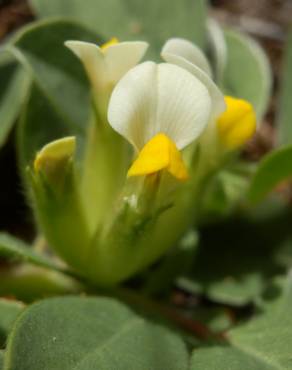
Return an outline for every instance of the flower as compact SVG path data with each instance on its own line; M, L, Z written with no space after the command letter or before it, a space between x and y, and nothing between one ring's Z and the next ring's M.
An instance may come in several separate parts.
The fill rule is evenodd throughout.
M167 41L163 47L162 52L162 56L168 54L175 55L179 56L188 61L199 68L203 71L209 76L212 76L212 71L209 63L207 59L201 49L191 42L185 39L179 38L172 38Z
M210 69L209 65L204 62L208 63L204 55L200 50L200 49L187 40L181 39L169 39L163 47L161 54L162 58L167 62L178 66L188 71L199 80L202 82L207 89L211 98L212 107L211 111L210 122L214 121L219 115L225 111L226 107L224 96L220 90L210 77L209 69Z
M118 43L115 38L101 47L84 42L70 41L66 43L82 60L92 85L96 106L88 131L85 153L81 162L75 158L76 144L74 137L65 137L48 144L38 152L30 174L37 217L48 242L63 259L79 274L99 285L109 286L124 280L153 263L169 249L174 246L188 228L192 227L208 183L225 163L230 151L236 150L251 136L255 128L255 116L252 106L244 100L224 96L211 77L211 69L201 50L184 39L171 39L164 46L162 52L163 63L145 62L137 65L148 45L142 42ZM136 160L129 166L129 148L124 138L132 145L136 153ZM126 170L128 177L143 177L137 181L125 181ZM190 178L186 184L180 183Z
M232 150L237 148L241 146L252 137L256 129L256 115L254 110L251 104L244 100L240 99L236 99L227 95L225 99L227 106L226 111L218 118L217 122L217 126L221 142L227 149Z
M128 42L119 42L115 37L101 47L93 43L78 41L66 41L65 44L82 62L93 88L93 91L96 96L96 102L107 100L114 86L126 72L137 64L143 57L148 47L147 43L142 41Z
M211 113L211 98L207 88L199 79L184 69L168 63L157 64L153 62L145 62L131 69L119 82L114 89L109 103L108 120L113 129L126 138L134 147L138 153L138 157L128 172L128 176L140 176L152 174L162 170L166 170L179 180L187 179L187 172L179 151L200 136L208 123Z
M256 115L254 109L250 103L242 99L238 99L234 97L226 96L224 97L220 90L208 75L209 74L207 66L205 62L204 56L200 49L188 41L183 39L170 39L164 46L161 54L163 59L168 62L179 66L189 71L201 81L207 88L212 100L212 115L209 124L209 128L207 131L207 135L211 136L211 130L216 131L217 140L228 150L234 150L240 147L250 139L256 130Z
M109 125L107 119L108 104L111 93L114 87L124 74L139 62L148 48L148 44L142 41L120 42L115 37L101 47L93 43L79 41L66 41L65 44L82 62L88 77L91 86L93 107L88 125L84 155L82 160L81 193L85 204L85 208L92 232L103 222L105 213L114 207L120 190L124 183L124 179L128 164L128 149L127 144Z

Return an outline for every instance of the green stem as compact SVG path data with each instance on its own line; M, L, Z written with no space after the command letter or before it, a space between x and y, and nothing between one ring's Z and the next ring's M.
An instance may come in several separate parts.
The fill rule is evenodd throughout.
M104 224L106 215L110 213L119 192L122 187L124 179L126 175L128 156L128 151L125 141L118 134L113 131L107 122L100 122L99 116L95 115L88 130L86 150L83 166L82 184L81 182L83 200L87 213L87 217L91 233L95 232L99 224Z

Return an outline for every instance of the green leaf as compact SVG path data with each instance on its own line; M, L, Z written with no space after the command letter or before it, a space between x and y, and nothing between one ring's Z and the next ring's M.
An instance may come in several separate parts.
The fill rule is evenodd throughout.
M45 370L64 370L68 369L83 370L99 369L140 370L183 370L188 368L188 355L184 344L178 336L161 326L149 322L135 314L124 305L111 299L105 298L68 297L45 300L30 307L21 315L9 337L6 356L6 370L14 369Z
M12 327L12 325L16 319L16 318L24 308L24 304L21 304L23 303L17 301L0 298L0 348L2 344L3 345L6 338ZM1 370L1 365L0 368Z
M106 39L109 39L115 36L122 40L143 39L149 42L155 53L156 57L159 55L161 47L166 40L171 37L184 37L196 42L199 46L204 47L205 43L207 3L205 0L149 0L144 2L133 0L110 0L106 1L100 0L85 0L81 2L78 0L68 0L64 1L54 0L31 0L31 4L35 12L39 17L62 16L69 16L83 23Z
M74 39L98 42L97 36L83 27L73 22L60 20L38 22L28 26L23 29L16 36L13 41L7 48L31 74L34 81L47 97L54 106L56 110L67 123L70 126L76 127L82 130L88 119L89 95L87 80L83 69L80 63L74 55L64 46L64 42L69 39Z
M144 284L143 291L149 295L158 295L161 299L161 295L168 296L173 288L173 282L175 278L184 272L189 270L197 248L198 242L198 233L193 230L189 230L180 241L176 248L169 251L161 262L157 267L152 269Z
M0 270L0 296L12 296L24 302L30 302L52 296L70 294L77 294L84 291L84 287L74 279L62 273L37 266L34 266L30 264L20 264L18 265L13 265Z
M68 17L84 23L89 28L107 38L110 38L114 36L119 36L125 32L129 31L129 23L127 10L124 5L124 1L114 0L103 1L101 0L84 0L81 2L78 0L52 0L48 1L44 0L30 0L30 3L36 15L41 18L54 17Z
M4 145L11 129L17 117L27 91L29 84L29 77L27 73L13 61L9 59L7 61L7 56L5 52L0 52L0 84L1 88L0 95L0 147Z
M273 287L274 294L279 295L282 289L282 295L271 304L267 304L264 312L248 322L230 331L227 335L229 345L198 349L194 351L192 358L191 370L223 370L227 369L232 370L286 370L291 369L292 363L291 353L292 339L292 318L291 314L292 292L292 280L290 275L288 278L284 290L280 285Z
M193 356L191 364L191 370L202 370L200 369L209 370L254 370L284 370L284 368L274 367L271 364L267 363L262 359L257 357L257 355L249 354L243 350L231 347L219 347L215 346L212 348L201 348L196 351Z
M292 108L291 104L292 88L292 30L287 39L284 61L284 67L282 75L282 87L279 111L279 115L277 119L278 127L278 142L280 145L291 144L292 142Z
M224 77L224 86L226 93L246 100L253 104L257 114L258 121L260 122L267 108L269 100L271 87L271 72L269 63L263 50L257 42L246 35L235 31L228 30L224 32L227 45L227 62Z
M196 308L192 307L187 313L197 322L199 322L206 326L212 333L220 333L224 332L233 326L233 319L231 316L229 310L224 307L208 307L201 305Z
M2 370L4 365L4 351L0 350L0 370Z
M173 37L181 37L186 38L194 42L203 49L206 45L206 31L207 3L205 0L183 0L179 1L175 0L150 0L143 2L138 2L135 0L126 0L124 3L128 10L130 19L129 30L132 25L132 31L129 36L136 39L142 38L146 40L150 43L150 47L155 48L156 53L159 55L162 46L167 39Z
M279 149L272 152L266 156L264 158L260 163L258 168L252 180L249 190L248 194L248 198L251 202L255 203L260 201L270 192L281 182L286 180L292 176L292 145L287 146Z
M268 280L276 274L286 272L286 266L276 257L280 245L291 237L291 212L285 212L260 220L254 220L232 215L230 218L212 225L207 225L200 230L200 244L190 273L178 279L177 283L179 287L191 293L203 294L213 301L236 306L242 306L256 301L265 289Z
M222 29L218 23L214 19L209 19L207 24L208 30L208 35L211 59L213 63L215 75L215 79L218 85L221 87L223 83L224 73L226 67L227 59L227 47L225 38L224 33Z
M20 167L22 171L25 171L28 165L32 163L36 154L43 146L52 141L59 138L71 135L75 135L82 140L83 136L76 127L68 125L67 123L57 111L52 103L43 92L36 84L33 84L29 93L26 104L23 108L17 128L18 154L20 162Z
M222 169L218 175L213 179L207 187L203 201L202 212L200 216L202 219L206 218L209 220L214 218L216 219L228 216L236 209L242 200L249 186L249 180L253 169L247 163L237 163L237 168L232 168Z
M87 125L91 108L90 99L90 88L83 67L77 58L64 46L64 42L69 39L75 39L96 42L100 41L97 36L83 27L71 21L56 20L33 23L21 30L11 42L7 48L19 61L30 74L34 84L27 103L24 120L31 120L20 136L23 165L35 155L35 151L40 149L42 145L64 133L77 134L83 135Z
M55 264L53 263L47 258L34 252L30 246L21 240L10 235L2 232L0 235L0 256L18 261L27 262L35 265L40 266L51 269L58 270Z

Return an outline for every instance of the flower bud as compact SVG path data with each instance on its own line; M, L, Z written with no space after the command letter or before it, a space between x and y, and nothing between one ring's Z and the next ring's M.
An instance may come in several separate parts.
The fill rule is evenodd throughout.
M75 137L67 137L54 141L44 146L37 154L34 163L34 172L40 174L46 178L46 181L55 187L60 186L66 174L66 171L68 167L74 154L76 145L76 141Z
M227 105L226 111L221 114L217 121L217 126L220 139L221 143L229 150L234 150L240 147L246 143L253 135L256 129L256 117L255 112L251 104L244 100L226 96L225 101Z
M87 264L90 242L90 235L86 218L79 190L79 184L73 158L75 151L75 137L66 137L47 144L37 155L34 163L33 168L30 172L32 184L34 204L38 221L45 235L49 245L67 262L75 269L81 272L85 271Z

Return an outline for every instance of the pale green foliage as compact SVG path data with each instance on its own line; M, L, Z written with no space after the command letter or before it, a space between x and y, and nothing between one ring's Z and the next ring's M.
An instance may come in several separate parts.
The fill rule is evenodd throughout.
M6 299L1 298L0 301L0 347L5 341L7 336L11 329L13 324L17 317L24 308L25 307L23 303Z
M227 369L234 370L277 370L281 369L286 370L291 369L292 362L290 352L292 341L292 318L290 312L292 293L291 276L289 276L283 290L283 294L272 304L266 303L263 307L264 312L259 314L255 319L232 330L228 333L229 345L198 349L193 352L191 370L223 370ZM281 292L281 285L275 281L275 285L272 289L276 294Z
M19 66L10 58L7 55L3 50L0 54L0 83L1 87L0 98L0 118L1 122L0 127L0 147L4 144L15 121L18 115L21 106L28 90L29 84L29 79L28 75L21 66Z
M36 253L35 251L30 248L30 245L6 233L0 233L0 255L9 259L16 261L27 262L35 265L44 267L52 269L56 269L56 267L48 257L47 259L44 255Z
M41 0L31 0L32 5L39 17L61 16L70 17L82 22L106 39L114 37L118 37L121 41L142 39L149 41L153 48L150 52L157 57L164 42L171 37L183 37L195 41L199 46L204 47L206 43L205 28L206 4L206 0L198 0L194 1L184 0L179 1L175 0L149 0L145 2L133 0L111 0L107 1L99 0L86 0L81 2L78 0L68 0L64 1L54 0L47 1Z
M292 147L288 145L272 152L264 158L260 163L256 173L252 180L249 191L249 198L251 202L258 202L261 200L278 185L282 182L291 178L292 174Z
M266 55L256 41L247 36L235 31L229 30L224 32L227 48L227 62L225 68L223 83L223 88L227 94L245 99L253 105L257 113L258 122L260 123L266 110L269 101L271 85L271 70Z
M8 49L31 75L33 84L21 121L20 145L21 149L20 154L24 167L35 155L36 151L49 141L67 133L83 135L89 118L90 106L89 90L85 74L79 62L63 44L68 38L97 41L97 37L83 27L68 21L46 21L39 24L26 27L18 34L8 47Z
M46 300L31 306L20 316L10 335L6 352L5 366L7 370L11 369L50 370L68 370L73 368L77 370L92 370L96 369L121 370L188 370L188 357L184 343L177 335L159 325L149 322L135 314L125 306L111 299L103 298L69 297Z

